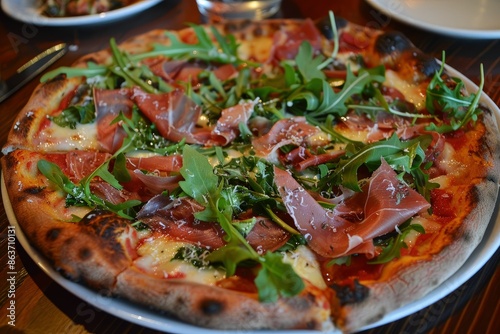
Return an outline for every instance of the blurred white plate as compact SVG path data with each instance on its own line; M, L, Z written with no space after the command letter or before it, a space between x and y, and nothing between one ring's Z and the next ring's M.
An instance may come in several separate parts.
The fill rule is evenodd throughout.
M422 29L442 34L463 38L500 38L500 0L367 0L367 2L384 14L400 21Z
M37 0L1 0L2 8L6 14L17 20L36 25L43 26L79 26L106 23L125 18L145 10L161 2L163 0L144 0L122 8L99 14L69 17L48 17L41 14L40 10L36 4Z
M191 325L137 304L131 303L125 300L104 296L100 293L68 280L53 268L48 260L30 245L16 219L6 189L2 173L0 182L3 201L7 217L11 225L16 227L16 236L20 244L35 263L50 277L61 286L74 295L93 306L117 317L141 326L170 333L187 334L195 333L200 334L284 334L317 334L317 331L297 330L292 331L288 330L280 331L263 330L259 331L225 331L203 328ZM360 331L390 323L417 312L443 298L458 288L474 275L493 255L500 246L500 215L498 211L499 201L482 240L461 268L435 289L424 297L391 312L387 314L380 320L364 327ZM475 92L479 89L474 83L454 69L446 65L446 69L451 76L463 79L468 92ZM497 124L500 124L500 110L488 96L482 93L481 100L495 115ZM337 332L328 334L340 334Z

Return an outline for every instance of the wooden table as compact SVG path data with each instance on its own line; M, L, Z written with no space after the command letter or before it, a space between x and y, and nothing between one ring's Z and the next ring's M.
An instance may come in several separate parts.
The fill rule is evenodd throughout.
M110 315L84 302L62 288L45 274L16 242L15 274L16 327L9 326L7 317L9 278L7 265L8 233L8 222L3 205L0 209L0 272L0 333L155 333L155 331L132 324ZM162 3L133 17L111 23L89 27L42 27L16 21L0 12L0 75L7 77L26 61L43 50L60 42L65 42L72 47L67 55L57 62L52 68L70 64L81 56L107 47L110 36L120 41L155 28L179 29L187 22L200 23L201 19L194 0L177 1L166 0ZM446 50L446 62L463 73L478 84L479 78L479 64L483 62L485 70L485 91L496 103L500 105L500 44L498 40L468 40L437 35L410 27L383 16L362 0L338 1L328 1L284 0L278 17L317 18L326 15L329 10L333 10L337 16L341 16L356 23L382 29L402 31L422 50L440 58L442 50ZM491 333L500 331L500 270L498 266L500 254L498 250L484 268L451 294L419 312L395 322L366 332L371 333ZM0 147L5 143L7 134L16 115L26 102L37 83L38 77L0 105Z

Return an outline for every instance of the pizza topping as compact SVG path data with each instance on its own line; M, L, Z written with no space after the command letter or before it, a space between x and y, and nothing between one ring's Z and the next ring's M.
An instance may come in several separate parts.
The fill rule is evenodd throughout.
M113 153L117 151L121 146L126 133L117 123L113 123L117 116L121 113L130 118L132 112L133 104L130 98L131 96L131 91L127 89L113 90L94 89L94 97L96 112L97 130L98 128L97 138L104 151Z
M275 33L272 53L274 58L279 61L289 59L294 59L298 52L300 44L304 41L308 41L314 50L318 53L321 48L322 39L320 33L311 19L306 19L302 25L293 31L284 31L280 30Z
M223 246L223 231L219 225L205 222L195 219L195 213L203 211L203 206L192 200L186 199L179 199L171 200L162 195L157 195L147 203L144 207L138 214L137 218L140 219L149 226L154 231L159 231L168 235L176 240L187 241L200 246L207 247L215 249Z
M292 144L296 146L300 146L304 144L308 146L318 146L328 141L328 138L326 134L321 133L320 129L307 123L305 117L296 117L277 121L266 135L256 138L251 142L258 156L266 157L267 159L272 160L272 157L280 147Z
M148 94L139 89L134 89L134 93L133 97L139 108L145 115L149 119L154 123L163 137L176 142L185 139L187 143L200 143L199 137L203 135L206 137L210 134L204 129L197 129L196 125L201 114L201 108L185 95L182 90L177 89L169 93L159 94Z
M331 258L350 254L354 252L359 254L361 249L365 252L373 252L373 249L363 247L365 243L378 236L386 234L394 230L395 226L398 226L417 213L430 207L429 203L415 191L398 181L394 172L384 160L381 167L376 170L361 192L349 198L337 206L333 212L324 209L285 171L275 168L275 181L288 212L292 217L298 230L303 234L311 248L322 256ZM343 213L354 213L358 220L352 223Z

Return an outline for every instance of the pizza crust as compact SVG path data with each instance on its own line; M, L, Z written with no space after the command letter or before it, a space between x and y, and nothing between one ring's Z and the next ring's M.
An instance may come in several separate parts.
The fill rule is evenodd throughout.
M328 331L333 330L333 325L330 319L330 313L327 299L319 293L315 293L315 288L309 285L302 294L294 297L279 300L275 303L263 303L259 302L256 295L243 293L216 287L170 279L166 280L147 276L130 267L117 277L117 283L113 292L120 296L126 297L131 300L169 313L182 320L199 326L227 330L284 329L304 329Z

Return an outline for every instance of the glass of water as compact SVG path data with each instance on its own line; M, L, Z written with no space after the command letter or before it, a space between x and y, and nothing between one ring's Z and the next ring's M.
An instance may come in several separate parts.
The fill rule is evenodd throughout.
M267 18L277 13L280 8L281 0L197 0L198 7L201 14L208 18L208 20L214 22L226 20L234 20L238 19L257 20Z

